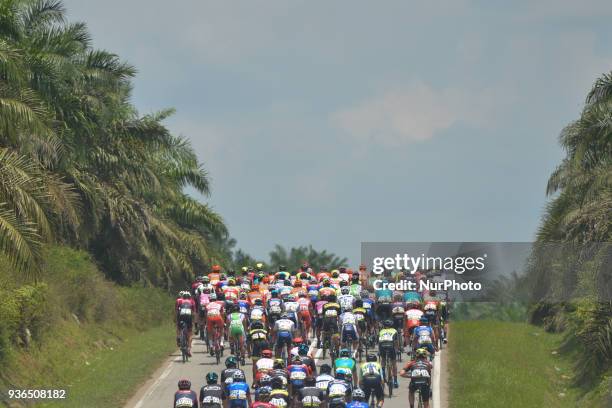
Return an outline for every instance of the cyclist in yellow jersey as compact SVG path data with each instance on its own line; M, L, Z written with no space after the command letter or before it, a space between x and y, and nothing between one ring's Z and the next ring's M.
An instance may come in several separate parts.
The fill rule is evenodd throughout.
M378 407L382 406L384 402L384 394L382 374L382 367L377 361L377 356L374 354L368 354L366 357L366 363L364 363L360 366L361 380L360 388L364 390L366 396L364 401L369 402L372 393L375 395Z
M379 353L382 363L383 370L390 369L385 366L385 360L388 358L391 362L394 381L394 388L398 388L397 375L396 354L396 350L400 349L398 332L393 326L393 321L388 319L383 322L383 327L379 333Z

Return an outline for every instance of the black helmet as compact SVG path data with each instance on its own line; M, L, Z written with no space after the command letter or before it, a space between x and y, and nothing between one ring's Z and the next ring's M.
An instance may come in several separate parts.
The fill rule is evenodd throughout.
M393 325L393 321L389 319L388 319L383 322L383 324L384 326L388 328L388 327L392 327Z
M364 401L366 396L365 397L365 393L361 388L357 388L353 390L352 395L352 400L355 401Z
M373 362L377 361L377 356L374 354L367 354L366 359L367 362Z
M330 365L328 364L322 364L320 367L320 372L323 374L331 374L332 369Z
M271 385L273 389L277 389L284 388L284 383L281 377L273 377L271 383Z
M190 380L186 379L180 379L178 382L178 388L181 390L187 390L191 389L191 384Z
M214 372L209 372L206 376L206 380L207 384L213 384L217 383L218 379L218 375Z

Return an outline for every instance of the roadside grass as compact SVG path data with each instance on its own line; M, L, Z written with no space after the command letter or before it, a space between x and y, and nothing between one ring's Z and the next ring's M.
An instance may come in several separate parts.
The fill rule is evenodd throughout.
M561 336L547 333L538 327L523 323L494 321L490 320L453 322L450 329L449 344L450 354L449 358L450 408L498 407L502 408L513 407L530 408L553 407L560 408L576 406L577 390L570 388L571 372L569 361L562 359L556 351L561 341Z
M35 406L48 407L84 407L101 408L120 407L176 347L172 319L173 299L161 289L137 287L121 287L106 280L87 253L60 246L46 248L44 256L46 269L42 281L35 286L23 286L18 277L5 273L0 276L8 277L0 283L0 305L9 305L0 309L0 406L19 407L30 406L33 401L8 400L6 389L65 389L67 398L59 401L36 401ZM24 322L32 335L28 345L22 341L15 322ZM22 303L13 304L2 302L13 299L17 294ZM10 312L11 322L7 325L4 311Z

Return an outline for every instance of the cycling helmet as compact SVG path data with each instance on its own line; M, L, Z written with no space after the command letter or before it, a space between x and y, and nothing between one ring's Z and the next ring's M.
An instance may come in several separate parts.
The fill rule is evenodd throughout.
M256 268L258 271L262 271L264 266L265 265L261 262L260 262L256 264Z
M403 297L402 298L402 294L398 293L394 294L393 298L395 302L399 302L401 301Z
M356 299L354 304L355 308L359 308L363 307L363 300L361 299Z
M428 353L428 350L425 348L419 348L415 350L416 356L417 357L427 357Z
M293 286L296 287L302 287L302 281L299 279L298 279L294 282Z
M236 280L233 278L229 278L228 281L228 286L235 286L236 284Z
M279 293L278 290L275 289L271 291L271 297L278 297Z
M366 396L365 397L365 393L361 388L357 388L353 390L352 395L352 400L355 401L364 401Z
M242 300L246 299L247 298L247 294L244 292L240 292L239 298Z
M432 289L433 290L430 290L428 294L430 295L428 296L435 297L437 292L436 291Z
M300 344L298 348L298 354L301 356L305 356L308 354L309 348L306 344Z
M261 354L263 358L271 358L273 354L272 350L266 349L262 351Z
M295 337L293 340L294 345L296 345L303 344L304 342L303 338L301 337Z
M367 362L373 362L377 361L377 356L374 354L367 354L366 359Z
M280 389L284 388L284 383L282 378L280 377L273 377L270 384L273 389Z
M276 358L274 361L273 368L276 369L284 369L285 367L285 362L284 360L280 358Z
M346 273L346 269L347 271L346 267L342 267L344 266L338 268L340 274L341 273Z
M350 292L350 288L346 286L345 286L341 288L341 294L346 295L348 295Z
M288 302L293 302L297 299L295 299L295 295L293 294L288 294L286 298Z
M226 368L235 368L237 365L237 361L236 357L232 356L230 356L225 360L225 364Z
M230 268L227 272L228 275L231 276L235 276L236 272L235 274L235 270L231 269Z
M424 324L428 324L429 323L429 319L424 315L422 317L421 315L420 322Z
M339 356L342 357L346 357L346 358L350 357L350 351L347 349L342 349L341 351L340 349Z
M210 283L210 278L208 276L204 276L202 280L202 282L206 284Z
M301 361L301 357L298 353L298 355L293 356L293 362L297 362L300 363Z
M303 298L307 297L307 293L305 292L300 292L298 295L299 298Z
M331 271L331 274L332 278L338 278L339 276L339 271L336 269L335 269Z
M257 298L254 300L254 304L259 306L263 305L263 302L261 298Z
M216 264L212 266L212 271L215 272L220 272L221 268L220 265Z
M335 376L333 376L337 379L344 380L346 379L344 371L336 371Z
M281 316L281 319L289 319L290 321L290 317L289 314L285 313L284 312Z
M263 329L264 327L263 322L259 320L254 320L251 324L251 328L254 329Z
M218 379L218 375L214 372L209 372L206 376L206 380L207 384L213 384L217 383Z
M191 381L183 378L178 381L178 386L179 390L187 390L191 389Z
M267 374L263 374L259 380L259 384L262 386L270 385L272 378L271 376Z
M342 280L339 282L339 286L342 288L347 287L348 283L346 280Z
M183 291L182 295L183 299L188 299L191 295L189 291Z
M198 282L202 282L203 280L203 276L199 275L200 276L197 276L195 280Z
M360 296L362 299L366 299L369 298L369 292L366 290L364 290L360 292Z
M331 302L335 302L336 300L336 295L334 294L330 294L328 297L328 301Z
M332 370L331 366L328 364L323 364L320 366L320 370L321 374L330 374Z
M246 380L244 372L240 370L235 372L232 377L234 382L245 382Z
M271 391L269 387L265 386L260 386L257 390L256 394L257 400L261 402L265 402L269 400L271 393Z
M384 327L387 327L388 328L393 326L393 321L388 319L383 322Z

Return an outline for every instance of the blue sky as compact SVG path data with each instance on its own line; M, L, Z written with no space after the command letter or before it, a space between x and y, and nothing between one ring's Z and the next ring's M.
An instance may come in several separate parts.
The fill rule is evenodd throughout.
M586 93L597 76L612 69L612 26L612 2L606 1L389 1L256 1L65 0L70 19L86 21L93 34L95 46L115 52L138 68L133 99L142 114L173 106L178 113L167 122L171 130L189 138L212 177L213 193L207 200L225 219L240 248L263 259L275 243L323 247L358 262L361 241L531 241L546 202L545 181L563 155L556 142L560 129L578 116Z

